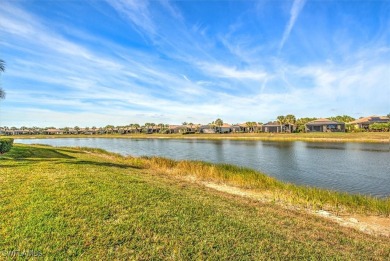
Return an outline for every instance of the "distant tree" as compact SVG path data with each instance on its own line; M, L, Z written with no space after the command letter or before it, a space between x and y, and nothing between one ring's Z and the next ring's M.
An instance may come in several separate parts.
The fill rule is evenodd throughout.
M373 124L369 126L369 130L371 131L375 131L388 132L390 128L390 123L373 123Z
M258 124L256 122L252 122L253 133L254 132L258 130Z
M133 124L133 128L135 128L136 132L140 132L141 125L140 127L140 125L136 123L137 124Z
M200 133L201 123L200 125L199 123L195 125L195 131L196 133Z
M305 130L305 124L309 122L318 119L316 118L312 118L306 117L304 118L299 118L296 122L297 129L295 129L299 132L304 132Z
M166 131L165 124L164 123L161 123L157 124L157 125L159 129L159 133L165 133Z
M152 123L148 123L148 122L144 124L143 128L140 128L144 130L143 131L144 133L148 133L149 132L149 128L151 124Z
M281 115L277 117L277 120L280 124L284 124L285 122L285 116Z
M5 153L9 151L12 147L13 146L13 142L14 140L10 138L0 138L0 155Z
M187 122L183 122L182 125L184 125L184 126L188 124Z
M388 113L387 116L388 117L390 118L390 113Z
M74 129L76 132L76 134L78 134L80 130L80 127L76 126L75 125Z
M190 126L191 131L193 131L193 126L195 125L191 122L187 124Z
M347 123L355 120L356 119L352 117L347 115L345 115L341 116L329 117L330 120L341 122Z
M218 127L220 129L223 124L223 120L219 118L217 119L213 122L217 129L218 131Z
M116 128L112 125L106 125L104 128L106 134L112 133L114 128Z
M256 122L249 122L249 121L245 123L248 128L248 132L254 132L254 128L258 125L257 124Z
M5 61L4 61L0 59L0 71L4 72L5 70Z
M294 116L295 115L289 114L285 116L285 122L283 123L291 124L295 124L296 122L296 117Z
M219 118L215 120L214 123L216 126L221 127L223 124L223 120Z
M0 59L0 71L3 72L5 71L5 63L4 61ZM5 99L6 94L4 90L0 87L0 99Z

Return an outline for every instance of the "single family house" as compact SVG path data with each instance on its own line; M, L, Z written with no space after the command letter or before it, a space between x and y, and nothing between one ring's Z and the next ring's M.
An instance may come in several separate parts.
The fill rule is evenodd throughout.
M307 123L305 126L305 131L308 132L345 132L345 123L341 122L333 121L325 118L321 118Z
M368 130L370 126L371 125L375 123L388 123L390 120L390 118L386 116L370 116L368 117L364 117L348 123L348 124L353 126L357 129L361 129Z
M288 124L281 124L280 122L276 121L272 122L269 122L261 126L261 130L262 132L273 133L282 133L284 132L291 133L296 130L294 129L296 128L295 125L287 123Z

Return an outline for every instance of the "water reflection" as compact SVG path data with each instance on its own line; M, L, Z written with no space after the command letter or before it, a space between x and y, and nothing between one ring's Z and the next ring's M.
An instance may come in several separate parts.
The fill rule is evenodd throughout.
M309 142L305 144L308 149L323 149L344 150L346 149L350 150L378 152L390 152L390 144L381 144L359 143L313 143Z
M325 143L321 144L317 143L306 143L306 148L311 149L323 149L340 150L345 150L347 145L345 144L347 143Z

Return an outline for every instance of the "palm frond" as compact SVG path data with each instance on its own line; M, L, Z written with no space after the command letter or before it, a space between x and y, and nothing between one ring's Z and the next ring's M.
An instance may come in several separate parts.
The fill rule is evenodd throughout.
M5 70L5 61L4 61L0 59L0 71L4 72Z

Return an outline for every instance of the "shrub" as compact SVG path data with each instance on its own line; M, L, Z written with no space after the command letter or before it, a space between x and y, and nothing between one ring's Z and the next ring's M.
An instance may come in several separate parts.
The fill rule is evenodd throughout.
M7 152L12 148L14 139L10 138L0 138L0 154L3 154Z
M390 123L375 123L371 125L369 126L371 127L369 127L371 131L381 131L385 132L389 131L390 125Z

